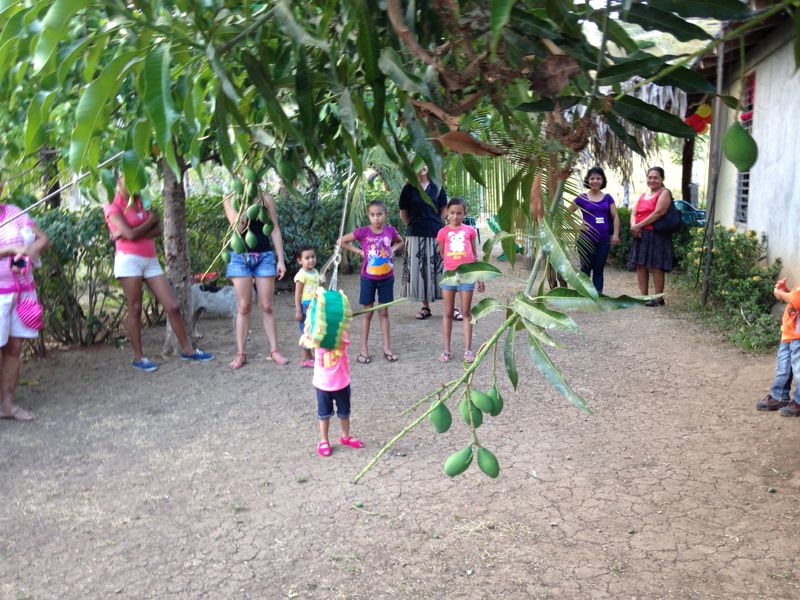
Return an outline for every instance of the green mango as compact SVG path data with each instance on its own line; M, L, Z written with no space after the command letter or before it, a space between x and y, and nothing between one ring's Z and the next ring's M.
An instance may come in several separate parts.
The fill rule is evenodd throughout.
M268 237L270 236L274 228L274 225L271 219L268 218L265 222L264 220L264 225L262 229L264 235Z
M256 172L253 168L248 165L243 167L242 172L244 176L250 184L257 185L258 181L258 176Z
M474 405L483 412L490 413L494 408L494 402L490 396L476 388L472 388L471 393L471 400Z
M503 399L498 390L496 386L493 386L487 393L491 398L493 402L493 408L490 412L490 415L494 417L499 415L503 409L504 403Z
M261 207L259 203L254 203L248 207L246 211L246 215L248 219L253 220L258 216L260 207Z
M453 477L462 473L470 466L473 458L473 450L471 445L449 456L444 465L444 471L448 476Z
M443 404L439 404L428 416L430 421L437 433L444 433L449 429L452 423L452 416L447 407Z
M259 189L257 182L255 183L251 182L247 184L246 193L246 199L250 201L255 200L258 195Z
M230 244L231 249L235 252L240 254L246 252L246 248L245 241L242 237L238 232L234 231L231 237Z
M462 417L466 424L470 426L473 422L476 429L482 424L483 416L482 412L467 399L463 399L459 405L459 409ZM470 410L472 414L472 421L470 418Z
M499 474L500 468L499 463L494 455L489 451L482 447L479 447L477 454L477 460L479 468L487 475L492 478L496 478Z
M251 249L255 247L258 241L257 237L252 230L248 230L246 235L245 240L247 247Z
M744 128L740 123L737 122L729 127L723 139L723 151L726 158L737 167L739 171L744 172L749 171L756 161L758 157L758 149L757 144L750 134Z
M269 220L269 216L268 212L265 207L261 205L258 212L257 218L260 222L265 223Z
M293 183L297 178L297 170L292 160L290 160L287 156L283 156L277 160L276 169L281 178L287 183Z
M243 194L244 190L244 186L241 180L237 178L233 180L233 190L235 194L239 195Z
M230 261L231 257L230 252L226 251L228 250L223 250L221 254L222 260L223 258L224 263L228 264Z

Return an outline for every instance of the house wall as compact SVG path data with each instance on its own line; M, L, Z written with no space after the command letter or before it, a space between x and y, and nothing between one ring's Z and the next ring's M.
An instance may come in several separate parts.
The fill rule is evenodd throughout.
M759 153L758 159L750 172L750 192L746 228L768 236L770 262L779 256L783 261L785 274L795 281L800 279L800 176L797 172L800 160L800 72L796 71L792 40L755 65L755 100L752 134L758 145ZM715 220L726 226L734 225L737 171L733 165L723 158L719 178ZM740 81L736 80L726 92L740 97ZM735 111L727 110L725 116L726 121L723 132L733 123Z

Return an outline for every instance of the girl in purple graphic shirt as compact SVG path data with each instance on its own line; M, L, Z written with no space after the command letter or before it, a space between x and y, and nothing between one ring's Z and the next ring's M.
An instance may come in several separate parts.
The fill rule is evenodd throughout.
M582 272L591 277L594 285L598 292L602 294L604 282L604 268L611 247L620 244L619 232L620 221L613 197L601 191L606 187L607 181L604 171L599 167L592 167L583 180L587 191L575 198L569 210L573 212L580 207L584 222L584 228L578 239L579 252Z

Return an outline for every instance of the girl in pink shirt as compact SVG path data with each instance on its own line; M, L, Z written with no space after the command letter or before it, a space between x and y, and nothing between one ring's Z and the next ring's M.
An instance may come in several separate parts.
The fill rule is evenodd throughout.
M455 197L447 203L447 225L438 232L437 239L440 253L443 259L445 271L456 270L460 265L477 261L477 232L473 227L463 224L463 220L467 213L465 200ZM456 285L440 284L445 305L443 320L444 351L439 357L440 362L448 362L452 359L451 346L452 326L456 292L460 294L462 321L465 343L464 360L471 364L476 358L471 349L472 336L471 307L473 293L476 288L480 292L484 292L484 285L481 280L476 283L460 283Z
M349 429L350 419L350 368L348 355L349 339L344 335L342 346L333 350L329 350L322 348L315 348L314 371L312 382L316 390L318 415L321 440L318 444L317 449L320 456L326 457L331 455L332 451L328 435L330 418L334 413L334 402L336 409L336 413L339 418L341 431L340 444L354 448L363 448L363 443L350 435Z

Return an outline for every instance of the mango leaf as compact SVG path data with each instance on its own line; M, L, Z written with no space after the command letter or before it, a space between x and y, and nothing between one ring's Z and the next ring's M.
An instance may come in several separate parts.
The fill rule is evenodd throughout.
M715 86L696 71L683 67L679 68L658 78L654 83L675 87L681 89L689 93L702 93L715 94Z
M16 60L18 47L18 39L12 37L3 43L0 43L0 72L6 72L10 65Z
M70 21L74 14L89 3L85 0L55 0L48 10L42 22L43 27L34 51L33 64L34 73L38 72L48 63L58 44L65 35Z
M208 62L221 85L223 91L231 101L233 105L239 102L239 93L235 86L229 77L225 67L220 60L216 49L213 43L209 43L206 48L206 55Z
M550 19L557 24L559 29L571 37L578 39L582 38L580 25L575 14L575 8L572 0L546 0L546 7L547 13Z
M147 185L147 177L145 169L132 147L132 139L128 139L130 148L125 151L122 158L122 169L125 180L125 185L131 195L137 193Z
M89 44L97 41L99 36L87 36L72 43L59 58L57 72L58 82L62 84L77 60L82 56Z
M608 33L609 39L619 47L623 49L630 54L636 52L640 46L630 37L624 27L619 24L616 19L608 17L605 9L591 12L589 19L595 23L601 32L605 25L605 19L610 18L608 25Z
M515 344L516 332L516 328L510 328L504 340L504 362L507 374L513 388L516 390L518 382L518 373L516 365L516 359L515 354L516 348Z
M632 5L626 15L625 20L639 25L647 31L657 31L671 34L677 39L684 42L696 40L709 40L713 37L702 28L687 21L669 12L655 8L652 3L644 4L637 3Z
M482 168L480 162L472 155L465 154L461 156L461 161L464 167L474 181L483 187L487 187L482 174Z
M490 49L491 53L491 58L495 56L496 51L503 28L508 24L510 18L511 10L517 0L491 0L490 7L490 23L492 36Z
M133 128L132 148L136 153L139 159L143 161L150 155L150 149L151 131L149 122L145 119L139 119L134 123Z
M421 156L428 167L429 177L436 185L441 190L443 183L441 179L442 171L442 158L432 143L429 138L427 129L423 127L410 100L406 100L404 107L404 115L406 128L410 136L412 146L417 155ZM423 193L423 199L427 198Z
M576 393L567 383L562 374L549 357L537 339L530 335L528 338L530 354L536 366L553 388L563 395L576 407L588 413L592 412L583 398Z
M516 294L513 306L515 311L519 314L526 320L536 325L545 329L556 329L573 331L578 332L579 328L577 324L569 315L549 309L542 302L538 302L526 297L521 292Z
M527 102L517 105L514 109L526 112L551 112L556 109L556 105L561 110L565 110L571 108L579 103L582 98L579 96L564 96L557 98L544 98L531 102Z
M497 232L494 236L486 240L483 244L483 261L488 262L491 256L492 249L497 243L509 238L513 238L515 237L511 234L502 230Z
M597 76L597 80L600 85L609 85L614 83L626 81L642 73L649 73L656 72L663 68L667 65L668 60L675 58L672 54L659 57L647 54L645 57L633 59L620 59L613 65L603 67Z
M105 53L108 40L108 36L103 36L90 45L88 52L85 57L83 62L83 66L81 70L82 75L85 80L89 80L94 78L98 62L101 56Z
M169 44L152 48L145 59L143 72L144 94L144 107L155 130L155 139L168 164L180 181L182 175L174 155L174 150L172 142L172 127L178 119L178 115L174 108L171 89L170 64L171 60Z
M549 305L559 309L569 311L602 312L625 309L644 304L649 297L635 297L624 295L613 297L600 294L596 300L584 296L575 290L564 288L556 288L535 299L543 301Z
M357 14L358 28L356 41L358 51L362 64L366 81L374 86L377 81L384 79L378 64L381 46L377 30L370 16L370 11L375 9L374 3L367 0L355 0L353 4Z
M233 174L234 166L236 158L229 136L226 106L226 97L218 87L214 116L216 136L219 149L220 157L224 166Z
M299 117L302 126L304 137L306 141L315 139L316 113L314 108L313 87L313 83L309 67L307 61L307 54L302 46L296 46L295 75L295 87L298 107Z
M457 285L460 283L473 283L479 281L487 281L501 276L502 272L490 264L478 261L477 262L461 264L454 270L445 271L440 281L441 284L448 285Z
M509 180L503 192L503 200L497 215L497 220L502 230L511 232L515 230L520 199L519 192L519 188L522 180L525 175L526 171L523 167ZM513 268L516 260L517 248L516 237L511 238L503 238L501 245L506 257Z
M629 133L621 123L614 117L606 113L604 116L609 127L616 136L626 145L632 150L644 158L645 154L635 137Z
M340 121L345 129L351 136L356 137L356 117L355 110L349 89L345 87L340 95L338 104Z
M388 47L384 47L381 52L378 64L381 71L393 81L399 87L403 90L409 93L422 95L426 97L430 95L427 87L422 80L406 72L399 55L392 49Z
M676 116L666 112L653 105L631 96L624 96L613 103L612 112L636 125L655 131L663 132L676 137L687 138L694 137L696 133L693 128Z
M318 48L325 52L329 52L329 44L323 39L318 38L312 35L301 26L294 17L290 3L286 0L279 0L273 8L273 12L284 33L286 33L295 43Z
M663 11L674 12L685 18L712 18L720 20L744 20L753 15L747 8L747 4L739 0L648 0L648 5Z
M556 341L549 335L545 329L523 318L520 320L527 332L541 343L554 348L564 348L564 345Z
M37 151L45 142L45 130L43 126L42 107L44 99L43 94L39 92L31 101L27 111L25 127L25 153L31 154Z
M78 171L84 164L84 160L95 130L100 122L105 122L105 106L108 100L118 88L118 83L138 59L136 51L129 51L115 58L104 68L100 76L89 84L84 90L75 111L75 126L71 138L69 152L69 164L73 170Z
M557 273L563 277L572 287L584 296L594 299L598 298L598 293L590 280L585 274L577 272L572 265L563 246L562 242L552 231L547 223L544 221L539 225L538 235L541 248L549 258Z
M302 139L291 120L287 116L277 96L276 87L262 61L250 52L246 51L241 54L240 59L246 69L251 82L266 102L267 111L275 126L285 132L291 137L297 140Z
M482 299L472 307L471 314L473 323L478 321L481 318L497 311L504 310L508 307L502 302L491 297L487 297Z

